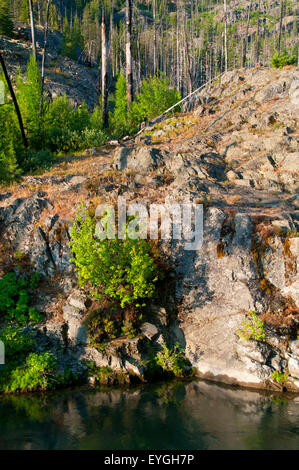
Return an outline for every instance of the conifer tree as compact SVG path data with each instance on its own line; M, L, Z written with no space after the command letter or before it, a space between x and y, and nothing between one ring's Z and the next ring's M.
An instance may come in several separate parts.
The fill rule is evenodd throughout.
M3 35L8 36L12 36L13 32L14 25L13 25L11 12L9 0L0 0L0 34Z
M19 76L17 82L18 94L18 98L21 111L24 121L25 126L28 132L32 135L38 128L38 121L40 105L41 81L41 76L39 68L36 61L35 57L32 55L27 65L26 80Z
M126 125L127 127L128 113L127 88L126 77L122 74L120 74L117 79L115 97L115 106L113 118L114 120L114 125L117 129L120 134L125 133Z

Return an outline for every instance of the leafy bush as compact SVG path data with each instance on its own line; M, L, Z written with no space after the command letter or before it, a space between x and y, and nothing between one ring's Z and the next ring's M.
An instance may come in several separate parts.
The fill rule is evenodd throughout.
M120 335L120 325L115 322L112 317L113 316L106 311L102 310L96 310L91 312L85 322L85 324L88 328L88 334L90 342L90 345L101 351L105 349L107 342L114 339Z
M126 337L130 339L137 337L138 333L138 332L134 324L131 320L126 319L123 323L122 330L122 334Z
M36 133L38 129L38 125L40 104L41 82L41 77L39 67L33 55L32 55L27 65L26 77L22 77L19 71L17 78L17 96L20 109L25 127L30 137Z
M237 331L238 336L242 338L247 341L251 340L262 341L266 341L266 335L265 326L263 322L259 320L257 314L253 311L249 311L249 317L245 318L242 322L242 329L238 330Z
M8 104L0 105L0 133L1 137L0 142L0 181L4 180L8 181L14 178L17 173L19 172L17 164L16 153L19 144L18 139L18 131L16 126L16 122L14 112L12 105Z
M158 279L156 266L150 252L150 244L144 240L132 240L128 238L121 240L117 238L110 240L99 240L95 235L96 220L89 215L85 206L81 206L72 221L70 248L74 255L73 261L78 271L80 285L89 285L93 296L98 299L117 300L122 308L131 305L137 305L153 295L155 290L155 283Z
M181 98L179 91L170 87L170 80L166 77L162 75L157 75L144 80L141 87L141 92L137 96L135 101L129 107L127 100L127 87L124 75L120 74L117 80L115 98L115 107L114 112L110 119L110 123L111 131L117 136L121 136L127 134L132 134L137 131L138 125L142 122L156 117L173 105L178 102ZM175 110L178 111L179 107Z
M51 102L44 96L43 103L42 118L39 127L39 119L41 84L41 77L39 68L35 58L31 55L24 77L19 70L17 77L17 88L16 92L30 149L24 148L15 111L11 102L7 98L5 104L0 107L0 180L10 181L22 171L27 172L34 171L39 168L46 169L53 163L52 153L67 153L103 145L110 137L104 132L100 105L91 114L85 103L75 109L66 96L58 97ZM110 134L118 138L126 134L134 134L142 121L151 119L164 111L180 99L180 93L176 90L171 88L169 79L162 75L152 77L143 81L140 93L132 104L128 107L127 98L127 89L125 77L121 74L118 78L116 86L114 113L110 114ZM75 23L72 32L67 33L68 25L65 34L75 34L76 28ZM80 42L78 36L75 41Z
M0 314L4 315L7 320L16 322L22 325L26 325L28 322L37 323L41 322L43 318L42 315L30 306L30 297L27 290L35 286L38 278L36 274L31 280L27 281L17 277L15 273L11 272L3 276L3 277L0 281Z
M153 76L148 79L146 79L142 82L141 93L137 96L138 110L140 114L140 121L150 120L156 117L178 102L181 98L180 91L170 87L170 82L169 78L162 75L158 76ZM180 109L178 106L177 111Z
M8 325L0 330L0 340L4 343L5 347L5 352L6 358L12 359L16 359L20 360L24 354L28 353L31 349L33 345L33 338L28 334L24 334L23 327L14 325Z
M178 343L174 346L173 350L169 349L164 342L162 346L162 351L158 352L155 359L158 366L159 366L166 372L172 373L176 376L182 376L186 367L189 363L188 359L186 359L184 350L180 349Z
M50 388L53 384L53 374L56 368L56 359L53 354L49 352L46 352L38 355L34 353L29 354L24 365L16 368L11 372L8 383L4 387L4 392L28 391L45 390Z
M87 128L82 131L81 136L81 142L80 144L81 148L85 148L98 147L104 145L108 138L107 134L103 131L96 129L89 129Z
M39 169L48 169L52 166L53 160L53 154L48 150L41 150L36 152L29 150L22 154L23 156L21 163L22 164L22 168L25 172L29 171L33 171Z
M278 383L282 385L283 385L287 382L289 375L288 373L284 373L281 371L276 371L272 373L272 377L273 381Z
M61 152L65 152L81 150L87 148L103 145L108 137L101 129L102 123L99 108L96 108L94 112L90 115L84 102L81 107L73 108L66 96L56 98L48 107L44 117L44 131L40 136L36 146L43 146L51 151L56 153Z
M279 68L283 68L284 66L291 65L296 65L297 60L296 55L289 55L286 50L279 54L275 53L271 59L271 63L272 67Z
M18 391L25 392L31 391L46 390L75 383L79 381L79 376L73 373L66 367L62 373L57 370L57 360L51 352L47 351L38 354L34 352L35 342L30 332L25 328L13 325L8 325L0 329L0 340L5 344L5 356L6 362L1 371L0 378L0 392L11 393Z

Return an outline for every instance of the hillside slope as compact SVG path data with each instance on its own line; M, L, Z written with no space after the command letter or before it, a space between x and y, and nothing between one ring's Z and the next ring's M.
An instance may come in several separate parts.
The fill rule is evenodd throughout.
M23 177L21 184L2 189L0 197L1 239L1 272L13 269L17 272L33 267L45 275L45 283L35 299L36 307L47 315L43 326L36 328L38 338L45 335L55 351L64 346L68 353L59 360L67 362L72 370L81 372L81 359L93 360L97 366L104 366L143 378L145 370L144 344L150 343L157 351L165 339L171 344L179 342L198 375L209 379L261 388L299 390L299 365L298 344L299 308L298 245L299 219L298 202L299 150L298 115L299 93L299 70L293 66L282 70L262 68L229 72L209 89L203 90L194 103L194 111L168 118L125 143L87 150L82 156L61 158L49 173ZM84 201L92 208L103 202L116 203L119 195L125 196L128 202L161 203L165 201L179 203L190 201L204 206L204 237L202 247L195 251L185 251L184 240L165 240L160 243L161 252L172 266L173 276L169 278L166 289L155 298L149 308L150 321L141 326L141 335L133 339L118 338L110 342L103 353L89 346L84 322L89 308L86 293L78 288L68 246L70 222L78 203ZM246 342L239 336L250 310L255 311L263 321L266 341L260 341L252 337ZM287 376L283 385L274 379L276 373Z
M47 95L50 99L66 94L73 105L80 105L84 99L88 107L92 108L98 104L97 92L98 72L96 69L87 67L61 55L62 36L58 31L52 30L49 33L47 51L47 60L45 84ZM30 27L17 22L15 32L15 38L11 39L0 35L0 49L5 59L9 73L13 79L19 68L24 74L32 51ZM43 39L44 35L42 27L36 26L37 49L38 59L41 63L41 57L43 50Z

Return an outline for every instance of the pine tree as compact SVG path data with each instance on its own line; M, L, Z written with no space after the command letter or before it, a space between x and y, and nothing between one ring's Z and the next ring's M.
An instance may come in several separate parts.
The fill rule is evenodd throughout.
M115 107L113 117L113 126L116 130L119 135L125 134L128 124L128 112L127 89L126 77L122 74L120 74L117 79L115 97Z
M17 85L18 91L18 98L22 115L24 119L26 129L27 129L30 134L34 133L38 128L38 121L40 105L41 81L41 76L40 71L34 56L32 55L29 62L27 66L26 80L22 79L23 78L19 76Z
M11 37L13 33L13 31L14 25L13 25L11 12L9 0L0 0L0 34L3 35Z
M75 16L72 28L70 28L66 12L65 13L63 28L63 37L62 54L74 60L78 59L77 58L77 48L83 49L84 45L84 41L81 32L80 24L79 19L77 15Z
M62 49L62 53L64 56L68 56L70 51L71 34L69 24L66 9L63 23L63 32Z

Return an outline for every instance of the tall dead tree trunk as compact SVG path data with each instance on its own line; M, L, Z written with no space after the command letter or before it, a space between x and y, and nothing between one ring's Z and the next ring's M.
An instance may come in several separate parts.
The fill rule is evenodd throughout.
M284 2L285 1L281 0L280 5L280 20L279 29L278 46L278 52L279 54L281 50L281 46L282 28L283 16L285 15L283 14L284 8Z
M23 141L25 147L28 148L28 142L26 137L24 128L22 118L17 100L17 99L14 92L10 78L8 74L4 59L0 51L0 62L3 69L4 75L11 95L14 105L15 109L18 119L20 129Z
M115 74L116 66L115 68L114 57L113 37L114 35L114 17L113 19L114 13L114 0L112 0L110 15L110 19L109 38L109 47L108 45L110 61L112 70L112 75L114 79Z
M43 95L44 91L45 73L46 52L47 47L48 29L49 16L50 2L52 0L47 0L47 4L46 19L44 30L44 44L42 60L41 81L41 89L40 102L39 115L38 130L40 129L43 110Z
M192 78L191 67L189 50L187 36L187 29L186 14L184 11L184 19L183 26L184 24L183 34L185 62L185 78L187 82L187 85L188 93L189 95L192 91Z
M228 68L228 58L227 41L227 7L226 0L224 0L224 19L225 27L224 40L224 44L225 62L225 72L227 72Z
M153 68L154 70L154 74L156 74L157 70L157 38L156 19L156 0L153 0L153 19L154 37L154 47L153 56L154 64Z
M36 45L35 28L34 17L33 13L33 9L32 0L29 0L29 7L30 19L31 27L32 45L33 54L36 60L37 57L36 52Z
M260 0L258 2L258 12L257 25L257 29L256 46L256 64L260 63L259 62L260 54Z
M246 31L244 40L243 45L243 53L242 66L245 67L246 63L247 50L248 42L249 27L250 21L250 16L252 5L252 0L250 0L249 10L248 13L247 20Z
M133 59L132 48L133 50L132 43L133 43L132 38L133 14L133 0L126 0L126 70L127 92L127 99L129 104L133 101L134 97L133 71Z
M102 14L102 111L103 127L106 128L108 127L108 40L107 36L106 17L105 9L103 7Z

